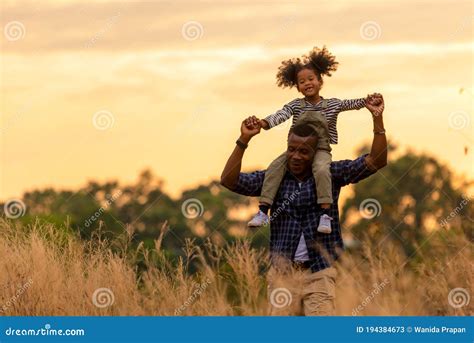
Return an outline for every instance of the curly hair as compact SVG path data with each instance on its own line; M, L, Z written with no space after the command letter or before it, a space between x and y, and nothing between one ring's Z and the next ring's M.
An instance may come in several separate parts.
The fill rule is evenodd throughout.
M334 71L336 71L339 63L335 60L335 56L330 53L324 45L322 49L315 47L306 55L301 58L295 58L283 61L280 66L276 77L278 86L283 88L297 86L297 73L303 69L311 69L315 71L320 81L322 81L322 76L325 75L330 77Z
M283 61L282 62L278 70L277 76L277 85L283 88L287 87L291 88L297 84L297 73L303 69L303 64L299 58L295 58Z

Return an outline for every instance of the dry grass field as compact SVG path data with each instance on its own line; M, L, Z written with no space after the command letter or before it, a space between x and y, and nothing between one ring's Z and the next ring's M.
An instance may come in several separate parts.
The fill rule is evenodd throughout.
M149 251L140 246L132 250L129 236L117 243L97 240L83 241L50 224L36 224L28 226L0 219L0 311L2 315L39 316L60 315L167 316L179 315L192 316L266 315L268 308L265 273L268 263L267 252L254 250L245 240L222 248L211 244L199 247L189 240L184 248L187 257L172 264L160 248L160 239L156 240L156 249ZM346 316L357 315L473 315L474 304L470 299L474 282L472 242L467 241L463 235L450 231L430 238L430 249L423 250L417 262L407 260L400 251L390 244L381 247L367 246L358 254L345 253L337 265L339 273L337 284L337 314ZM189 273L190 263L199 266L197 272Z

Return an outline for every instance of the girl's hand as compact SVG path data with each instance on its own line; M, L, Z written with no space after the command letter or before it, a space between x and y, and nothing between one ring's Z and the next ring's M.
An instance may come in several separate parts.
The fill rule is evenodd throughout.
M371 93L373 94L368 94L365 99L366 106L368 104L374 104L374 101L379 97L377 96L382 96L378 93Z
M372 95L368 96L368 99L366 103L366 107L373 115L377 116L382 114L384 110L384 101L383 96L379 93L373 93Z
M245 120L244 122L248 129L261 128L260 121L257 117L253 116L251 116L246 119Z
M368 94L365 99L366 108L368 103L369 105L370 100L371 102L372 97L373 96Z
M379 105L383 103L383 96L379 93L374 93L372 94L371 95L371 104L379 106L377 105Z
M263 129L267 130L269 129L269 125L267 121L265 120L260 120L260 125Z
M259 121L259 119L254 116L250 116L243 121L241 127L241 137L245 140L249 140L254 136L259 133L260 133L261 127Z

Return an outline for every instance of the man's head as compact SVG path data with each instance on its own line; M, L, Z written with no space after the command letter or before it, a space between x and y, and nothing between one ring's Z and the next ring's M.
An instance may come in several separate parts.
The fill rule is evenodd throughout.
M312 162L316 152L318 138L316 133L312 127L306 124L300 124L291 129L288 136L287 155L287 166L289 171L296 177L303 177L311 174L311 170Z

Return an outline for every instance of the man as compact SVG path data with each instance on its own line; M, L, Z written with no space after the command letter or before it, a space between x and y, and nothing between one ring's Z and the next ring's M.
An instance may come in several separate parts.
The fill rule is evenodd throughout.
M387 144L383 121L384 100L377 92L366 106L372 114L374 135L370 153L353 160L336 161L331 163L332 191L334 200L330 209L332 230L330 234L319 233L316 229L322 210L317 204L317 196L315 192L315 183L311 167L317 144L317 133L308 125L298 125L290 130L287 147L287 170L274 201L270 213L270 252L272 267L268 273L271 314L282 315L286 314L307 315L333 315L335 311L335 283L337 272L332 265L343 248L337 203L341 187L365 179L387 164ZM234 192L249 196L259 196L262 188L265 171L257 171L250 173L241 173L241 165L244 152L253 136L257 135L261 129L259 119L250 117L242 122L240 136L233 151L226 164L221 176L221 184Z

